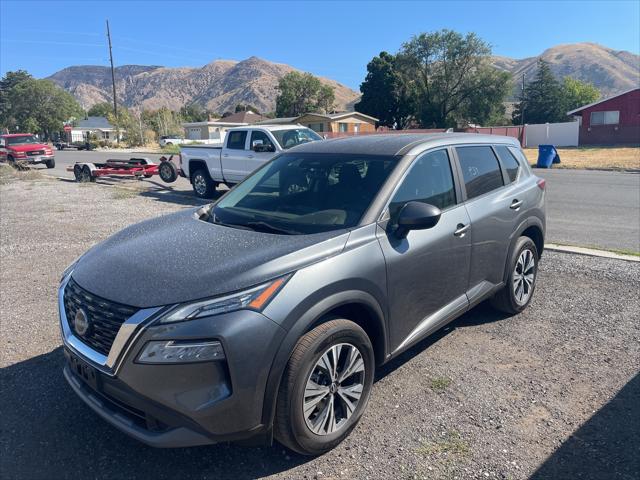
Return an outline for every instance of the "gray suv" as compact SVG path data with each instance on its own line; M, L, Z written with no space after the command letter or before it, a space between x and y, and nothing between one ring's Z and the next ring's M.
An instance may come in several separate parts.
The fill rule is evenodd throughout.
M59 292L59 308L66 363L63 373L74 391L104 419L126 433L154 447L176 447L231 441L270 443L273 438L302 454L319 454L337 445L355 426L366 408L377 366L383 364L487 298L510 315L522 311L531 301L544 240L545 222L544 180L533 175L515 138L459 134L416 135L396 134L354 137L304 144L277 156L213 204L164 216L128 227L84 254L64 272Z

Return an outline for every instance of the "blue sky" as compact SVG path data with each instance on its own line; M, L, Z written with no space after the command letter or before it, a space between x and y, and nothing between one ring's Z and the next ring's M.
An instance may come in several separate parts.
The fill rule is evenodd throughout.
M381 2L257 2L121 1L101 2L79 1L24 1L0 0L0 73L23 68L38 77L47 76L67 66L83 64L108 65L105 29L105 18L110 19L116 65L137 64L176 66L200 66L216 59L243 59L254 55L337 80L357 90L365 75L367 62L382 50L396 52L404 41L416 33L447 28L463 32L474 31L491 44L495 54L519 58L537 55L547 48L561 43L594 42L615 49L640 53L640 1L537 1Z

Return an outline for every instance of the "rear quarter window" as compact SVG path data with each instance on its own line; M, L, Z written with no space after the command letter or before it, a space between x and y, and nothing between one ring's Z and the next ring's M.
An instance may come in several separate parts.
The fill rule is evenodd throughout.
M481 146L456 147L456 151L462 171L468 199L477 197L501 187L504 185L503 178L498 161L491 147L487 146Z
M518 161L511 152L508 147L499 145L494 147L505 169L510 182L514 182L517 178L520 170L520 165Z

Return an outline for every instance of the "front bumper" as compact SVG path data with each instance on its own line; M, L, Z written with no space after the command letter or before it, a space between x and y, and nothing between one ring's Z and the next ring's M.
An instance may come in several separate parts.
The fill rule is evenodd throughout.
M16 157L15 161L30 164L34 164L45 163L54 160L55 157L53 155L47 156L48 155L44 155L40 156L32 156L20 157Z
M64 371L65 377L75 392L96 412L115 427L146 444L157 447L180 447L254 438L263 434L269 438L270 426L263 424L262 415L265 387L272 361L285 333L281 327L260 313L249 311L239 311L221 315L165 325L152 325L157 309L133 326L126 322L120 329L129 333L122 339L119 333L108 357L96 355L70 331L62 302L60 320L67 364ZM226 359L209 362L159 365L139 364L135 360L146 343L153 340L204 340L216 339L223 344ZM78 367L78 363L85 365L86 371ZM86 378L87 371L96 378Z

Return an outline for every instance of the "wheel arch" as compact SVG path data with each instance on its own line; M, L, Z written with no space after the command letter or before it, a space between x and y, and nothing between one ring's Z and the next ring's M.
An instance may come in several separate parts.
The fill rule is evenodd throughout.
M538 257L540 257L544 248L544 226L542 221L537 217L530 217L522 222L514 232L511 238L509 249L505 265L503 279L506 284L506 282L510 272L510 260L517 240L522 236L529 237L534 243L538 252Z
M207 165L205 161L201 159L190 159L188 163L189 173L189 179L192 184L193 173L199 169L203 169L212 181Z
M267 380L263 405L263 422L271 433L276 410L277 395L284 371L298 341L303 335L319 325L335 318L343 318L352 321L361 327L367 333L373 346L376 365L383 364L387 356L387 335L385 319L382 307L372 295L363 291L345 291L330 296L318 302L308 310L294 325L289 331L281 343L275 356Z

